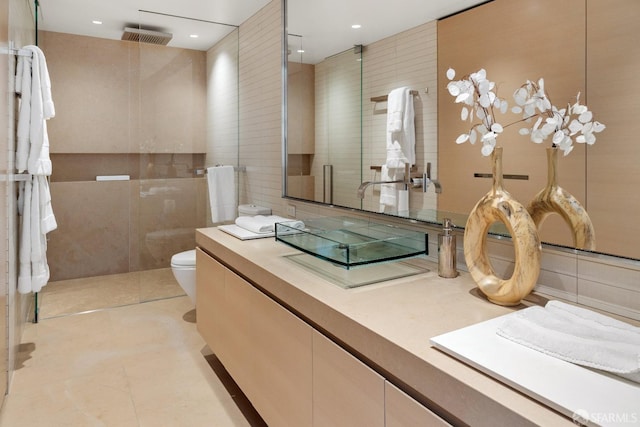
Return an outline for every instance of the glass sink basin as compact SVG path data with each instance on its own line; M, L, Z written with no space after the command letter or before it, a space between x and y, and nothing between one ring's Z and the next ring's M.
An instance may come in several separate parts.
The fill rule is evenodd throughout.
M298 221L277 223L275 229L275 239L282 242L308 254L341 266L348 269L352 267L401 259L428 254L428 237L426 233L399 228L391 225L377 223L362 219L347 217L327 217Z

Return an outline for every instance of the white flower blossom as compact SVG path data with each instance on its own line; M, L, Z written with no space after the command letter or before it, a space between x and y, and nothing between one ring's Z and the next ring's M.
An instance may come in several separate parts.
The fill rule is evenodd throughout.
M532 127L520 129L520 135L529 135L532 142L541 143L552 135L552 144L560 149L566 157L573 149L574 136L577 143L595 144L596 138L595 134L604 130L606 126L599 122L593 120L593 114L586 106L579 103L579 92L576 98L576 102L565 109L558 110L550 101L544 90L544 81L541 77L537 83L528 81L514 92L513 96L516 104L512 111L517 114L522 114L523 121L529 122L533 118L538 117Z
M484 156L489 156L494 150L497 138L503 131L503 126L495 120L495 110L503 114L508 111L508 102L497 96L495 83L487 79L486 70L481 69L459 80L453 80L456 74L454 69L448 68L446 75L450 81L447 86L449 94L455 98L455 102L464 104L461 111L460 116L463 121L469 120L472 125L468 133L460 134L456 140L457 145L468 141L473 145L479 138L482 143L481 151ZM473 124L474 117L478 119L479 123Z
M555 107L551 102L545 91L545 80L541 78L536 82L528 80L514 92L513 97L516 105L510 110L514 113L523 115L521 121L534 124L519 130L519 135L528 135L532 142L541 144L551 136L552 145L559 148L566 156L574 149L574 142L590 145L596 143L596 134L604 130L607 126L593 119L593 114L586 106L579 103L580 92L574 104L562 109ZM454 69L450 68L445 72L449 81L447 88L451 96L455 97L455 102L463 104L460 115L462 121L470 120L471 126L469 132L458 136L455 143L460 144L469 141L472 145L479 139L482 143L481 152L485 157L493 152L497 139L506 127L514 123L503 126L495 120L495 112L505 113L509 110L507 101L498 97L495 83L487 79L486 70L481 69L464 77L460 80L454 80L456 73ZM473 125L474 118L480 121Z

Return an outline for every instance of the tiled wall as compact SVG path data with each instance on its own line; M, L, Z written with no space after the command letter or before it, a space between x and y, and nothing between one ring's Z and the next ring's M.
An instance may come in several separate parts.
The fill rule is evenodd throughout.
M419 93L414 98L416 142L416 166L421 173L425 170L427 162L431 163L432 178L438 177L437 152L437 35L436 22L433 21L365 46L363 58L363 158L364 180L379 180L380 176L369 170L369 166L381 165L386 160L386 103L373 103L370 98L388 94L394 88L407 86ZM435 209L438 202L432 187L425 195L420 191L410 191L410 210ZM367 189L363 209L377 211L379 194L378 187L372 197L371 191Z
M204 178L167 178L165 179L96 182L89 181L54 182L51 186L52 197L59 228L51 233L48 249L48 257L52 281L83 277L88 277L165 267L169 266L171 255L195 247L194 228L205 226L206 206L206 185Z
M239 30L235 30L207 52L207 121L206 166L213 166L217 164L236 165L238 161L238 56Z
M240 203L251 203L271 207L275 213L282 213L282 158L281 141L282 93L281 51L282 45L282 10L279 0L274 0L240 26L240 92L239 96L240 128L239 161L240 166L246 166L246 172L240 174Z
M205 151L206 53L200 51L44 31L39 31L39 44L47 56L48 66L52 81L52 95L56 105L56 116L48 127L52 153L201 153Z
M40 32L41 46L47 56L57 114L49 126L53 167L51 188L58 229L50 233L48 256L52 281L119 273L169 266L170 255L194 247L194 228L206 226L206 181L195 171L205 166L205 119L208 114L216 116L212 122L216 127L209 138L216 141L221 152L229 151L229 145L237 153L237 127L226 123L236 123L237 111L226 92L234 89L237 72L237 31L227 37L213 53L50 32ZM207 78L223 71L229 85L207 86ZM131 181L96 182L97 175L130 175ZM236 164L236 155L224 157L211 152L211 162ZM207 88L219 94L207 107ZM232 108L221 111L220 102L227 102ZM217 53L220 61L213 63ZM207 56L211 62L207 68Z

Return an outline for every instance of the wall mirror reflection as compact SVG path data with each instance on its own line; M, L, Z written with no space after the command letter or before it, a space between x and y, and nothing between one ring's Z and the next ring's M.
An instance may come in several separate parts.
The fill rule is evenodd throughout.
M559 5L551 0L513 3L505 0L441 2L404 1L371 9L365 1L316 3L308 0L287 0L289 102L286 196L294 198L440 223L443 217L451 217L456 225L463 228L467 213L490 187L490 160L480 154L480 145L455 144L457 136L469 128L460 118L460 107L446 91L446 68L453 67L461 76L483 68L500 87L500 96L513 102L512 93L525 81L543 78L552 103L561 107L574 102L579 92L581 100L607 128L593 145L577 144L569 155L558 158L558 182L584 205L590 216L596 233L596 252L640 260L640 225L633 217L640 207L640 199L633 196L640 183L637 162L640 157L640 146L632 142L640 127L633 115L638 106L636 94L640 89L636 76L640 71L640 32L630 19L640 13L640 3L630 0L571 0ZM380 203L381 185L369 185L358 195L361 183L382 181L380 166L386 161L387 102L381 99L402 86L414 90L415 138L415 162L410 176L418 178L429 170L433 183L423 192L419 186L409 187L408 210L392 210ZM498 140L504 148L504 173L520 179L506 179L506 188L525 205L547 182L546 148L551 142L538 145L518 133L519 126L511 126ZM573 237L561 217L554 215L545 220L540 233L543 242L573 248ZM503 122L509 123L518 118L508 112Z

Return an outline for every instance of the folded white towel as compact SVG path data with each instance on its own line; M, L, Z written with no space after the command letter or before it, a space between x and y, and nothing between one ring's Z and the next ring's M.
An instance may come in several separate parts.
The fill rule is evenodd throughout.
M275 230L275 223L286 222L287 226L299 229L304 228L304 223L301 221L297 221L275 215L257 215L255 216L242 216L235 219L235 224L240 227L253 232L261 234L268 233L273 233Z
M545 309L559 315L563 315L578 322L582 320L594 322L593 327L602 327L607 328L607 332L612 331L608 328L619 329L633 332L637 335L637 339L640 340L640 328L631 325L608 316L580 307L572 305L559 301L550 301L545 305ZM640 341L635 341L636 343L640 345Z
M497 331L498 335L554 357L576 364L609 372L636 382L640 382L640 329L592 311L554 301L545 308L535 306L508 315Z

